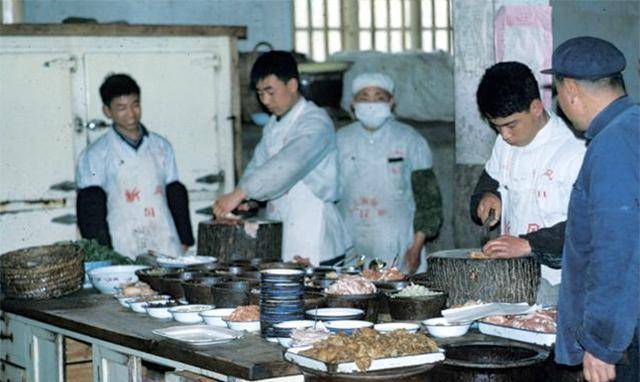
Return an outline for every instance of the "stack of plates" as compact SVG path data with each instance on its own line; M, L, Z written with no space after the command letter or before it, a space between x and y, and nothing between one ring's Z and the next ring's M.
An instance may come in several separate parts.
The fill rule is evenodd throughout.
M295 269L266 269L261 272L260 309L261 332L263 337L272 338L280 336L279 330L273 326L284 321L299 320L304 319L304 271Z

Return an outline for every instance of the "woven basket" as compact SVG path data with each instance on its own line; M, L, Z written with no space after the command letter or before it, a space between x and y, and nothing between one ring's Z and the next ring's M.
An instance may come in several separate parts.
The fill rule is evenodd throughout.
M29 299L43 299L59 297L79 290L82 286L84 275L84 253L79 247L71 243L61 243L51 245L26 248L6 253L0 257L0 287L6 298Z

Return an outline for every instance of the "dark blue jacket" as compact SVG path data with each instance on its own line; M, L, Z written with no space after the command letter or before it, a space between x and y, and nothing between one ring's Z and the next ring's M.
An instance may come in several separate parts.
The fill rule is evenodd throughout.
M589 144L581 169L572 191L569 208L562 264L562 280L558 308L558 327L556 345L556 362L573 365L581 363L585 351L608 363L614 364L618 362L631 342L640 316L640 107L634 105L629 97L624 96L611 103L594 118L586 133Z

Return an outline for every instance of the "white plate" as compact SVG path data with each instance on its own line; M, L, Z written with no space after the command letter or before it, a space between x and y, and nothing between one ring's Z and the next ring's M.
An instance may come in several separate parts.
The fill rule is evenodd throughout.
M190 325L186 326L175 326L162 329L153 330L153 333L163 337L194 345L206 345L222 343L230 341L234 339L242 337L242 333L229 329L214 327L207 325Z
M375 330L381 333L388 333L397 330L405 330L411 333L416 333L420 326L417 324L413 323L393 322L388 323L383 323L374 325Z
M161 267L170 268L181 268L195 265L199 265L217 262L217 258L213 257L205 256L181 256L176 258L164 257L158 257L157 262Z
M349 317L358 316L362 317L364 315L364 311L359 309L351 308L319 308L315 309L311 309L306 311L306 315L307 315L316 319L321 320L329 319L334 320L342 319L345 317Z
M545 346L550 346L554 345L556 338L556 334L552 333L540 332L517 328L499 325L482 322L478 322L478 328L481 333L504 338Z
M348 373L361 373L354 362L343 362L335 364L329 364L304 355L299 354L300 352L311 348L310 347L290 348L284 353L284 358L298 365L323 372ZM435 363L444 360L445 356L441 348L439 352L380 359L373 359L370 366L366 371L373 371L421 365L431 363Z

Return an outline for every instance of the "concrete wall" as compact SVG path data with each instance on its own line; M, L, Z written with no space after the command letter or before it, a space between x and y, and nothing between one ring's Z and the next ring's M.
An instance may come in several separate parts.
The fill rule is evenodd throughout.
M292 29L292 0L120 0L24 0L24 23L58 23L70 16L94 18L101 22L125 21L132 24L197 24L220 25L243 25L248 27L248 40L239 40L238 51L251 51L259 41L269 41L276 49L293 50Z
M571 38L583 35L588 35L605 39L613 43L625 54L627 61L627 67L623 74L627 87L627 91L634 99L636 103L640 102L640 0L617 1L559 0L551 0L553 11L554 47Z

